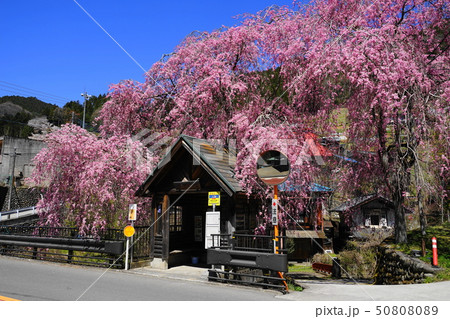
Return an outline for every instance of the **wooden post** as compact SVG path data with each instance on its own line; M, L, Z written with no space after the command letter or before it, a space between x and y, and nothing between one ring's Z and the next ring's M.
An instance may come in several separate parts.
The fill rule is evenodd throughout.
M162 209L162 235L163 239L162 250L162 260L167 262L168 264L169 258L169 212L168 210L170 206L170 199L168 195L164 195Z
M154 210L154 214L150 214L150 225L153 225L153 227L150 227L150 255L150 259L153 259L155 254L154 252L155 246L155 241L156 227L156 223L155 223L157 216L157 207L155 207Z

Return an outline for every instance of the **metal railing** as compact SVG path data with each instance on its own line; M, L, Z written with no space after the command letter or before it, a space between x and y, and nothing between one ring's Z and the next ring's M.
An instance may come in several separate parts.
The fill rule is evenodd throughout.
M22 226L0 226L0 254L29 258L61 262L65 262L99 266L108 266L113 264L118 267L123 267L123 257L117 245L126 241L122 229L108 229L95 235L89 234L81 234L77 228L63 227L44 227ZM150 258L150 234L148 226L137 226L132 249L132 260L137 261ZM119 260L114 260L119 257Z
M265 252L270 253L274 252L274 237L267 235L260 235L238 234L212 234L212 242L213 244L211 248L226 249L249 251L260 252ZM282 242L286 237L282 236L278 236L278 253L286 253L286 249L282 249Z
M282 274L288 271L287 262L287 255L285 251L278 248L278 253L275 253L274 248L275 244L281 247L283 237L277 237L277 241L271 236L266 235L230 234L212 234L212 247L207 250L207 263L212 265L208 275L208 280L229 283L263 286L263 287L280 289L287 292L287 284L285 279ZM217 268L219 265L222 269Z
M60 238L83 238L80 236L77 228L61 227L49 227L45 226L41 227L31 226L0 226L0 234L9 235L23 235L39 237Z
M22 208L19 209L2 212L0 212L0 221L4 220L17 219L21 217L27 217L32 215L36 215L38 212L35 206L30 207Z

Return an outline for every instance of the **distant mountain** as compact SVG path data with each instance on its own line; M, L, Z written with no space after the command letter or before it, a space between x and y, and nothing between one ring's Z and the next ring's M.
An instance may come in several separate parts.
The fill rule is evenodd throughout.
M34 117L37 116L48 115L59 106L47 103L40 100L34 97L8 96L4 96L0 98L0 117L8 114L13 116L18 113L23 112L28 113Z
M5 136L26 138L33 133L33 127L26 124L33 118L43 117L47 118L51 114L55 113L55 110L59 109L57 105L46 103L34 97L8 96L0 97L0 136Z
M0 135L25 137L30 135L33 131L33 127L27 124L30 120L40 118L46 118L49 123L56 126L60 126L66 123L72 123L82 126L83 115L85 119L85 125L88 130L94 131L98 128L92 126L92 122L108 98L105 93L97 96L91 96L86 102L85 109L79 101L70 101L62 107L44 102L34 97L8 96L0 97Z

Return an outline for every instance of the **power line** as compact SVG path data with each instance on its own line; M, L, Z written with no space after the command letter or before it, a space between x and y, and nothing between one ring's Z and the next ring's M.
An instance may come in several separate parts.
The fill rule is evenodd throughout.
M14 148L14 152L12 154L8 153L4 153L4 155L7 155L12 156L12 166L9 184L8 204L7 208L8 212L11 208L11 204L12 194L13 183L15 167L16 159L17 155L23 155L20 153L18 153L16 148Z
M1 80L0 81L0 82L4 83L10 86L12 86L30 91L36 92L42 94L59 99L66 100L68 99L65 97L60 96L52 94L42 91L29 88L20 85L5 81Z
M140 63L129 53L122 46L118 41L107 32L99 22L92 17L90 13L75 0L73 0L78 7L94 22L97 26L101 28L108 37L116 43L119 47L144 73L147 73L148 71L144 69Z
M46 96L40 96L40 95L27 92L20 91L7 89L3 88L0 84L0 91L9 92L16 96L18 96L26 98L31 97L35 97L47 103L53 104L60 103L67 103L67 101L50 98Z
M51 104L60 103L65 103L68 101L59 100L51 98L45 96L41 96L36 94L32 94L28 92L23 92L15 90L6 89L0 86L0 91L9 92L17 96L24 97L38 97L38 98L49 102L46 102Z
M35 95L51 100L59 102L65 102L70 101L70 99L55 95L41 91L29 88L8 82L0 80L0 88L1 90L10 92L15 93L24 94Z

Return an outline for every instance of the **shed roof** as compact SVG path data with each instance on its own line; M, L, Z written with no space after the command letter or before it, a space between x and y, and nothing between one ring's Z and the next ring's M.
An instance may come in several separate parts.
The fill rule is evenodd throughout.
M383 202L388 206L393 207L393 202L390 200L380 195L376 194L368 194L370 195L359 196L361 197L356 197L330 210L332 212L344 212L349 210L358 208L359 207L375 200L378 200Z

